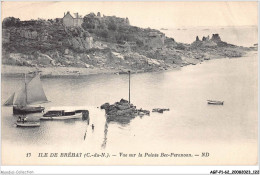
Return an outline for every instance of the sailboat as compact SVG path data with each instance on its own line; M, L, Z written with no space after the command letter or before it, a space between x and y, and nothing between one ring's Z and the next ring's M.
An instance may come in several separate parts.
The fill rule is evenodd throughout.
M16 93L12 94L4 104L5 105L13 105L13 114L22 114L35 113L42 112L44 111L44 107L38 106L33 106L31 105L48 102L47 98L43 89L42 84L41 86L40 74L36 74L36 76L27 83L26 80L26 73L25 75L25 80L24 85L17 94L16 96L16 100L14 102L14 97Z
M14 99L15 93L13 93L4 104L6 106L8 106L13 105L13 101Z

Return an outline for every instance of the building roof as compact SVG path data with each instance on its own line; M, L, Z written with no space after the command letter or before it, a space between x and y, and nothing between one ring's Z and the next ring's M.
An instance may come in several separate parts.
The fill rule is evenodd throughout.
M74 15L71 15L69 11L64 15L63 19L65 16L70 16L74 19L83 19L82 16L77 13L74 13Z

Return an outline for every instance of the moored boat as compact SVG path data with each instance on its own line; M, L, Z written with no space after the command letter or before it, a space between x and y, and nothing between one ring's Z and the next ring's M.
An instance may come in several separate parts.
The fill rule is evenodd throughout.
M38 106L33 107L35 106L13 106L13 114L25 114L34 113L38 113L43 112L45 108L40 106L36 107Z
M166 28L162 28L159 30L169 30Z
M19 117L16 123L15 123L17 127L36 127L40 126L39 116L35 115L29 115L25 116L19 116Z
M39 127L40 126L40 122L33 122L27 121L23 122L19 121L19 123L17 120L16 125L18 127Z
M43 120L60 120L73 119L77 119L82 118L82 112L78 110L79 111L73 111L57 110L51 110L47 111L40 119Z
M212 100L207 100L208 102L208 104L217 105L223 105L224 103L224 101L220 101Z
M41 103L45 103L48 102L48 101L40 81L40 76L37 72L35 76L35 77L28 82L27 82L26 78L26 74L25 73L24 87L23 85L18 93L13 93L4 104L6 106L13 106L13 114L25 114L42 112L44 111L44 107L40 106L32 106L32 105Z

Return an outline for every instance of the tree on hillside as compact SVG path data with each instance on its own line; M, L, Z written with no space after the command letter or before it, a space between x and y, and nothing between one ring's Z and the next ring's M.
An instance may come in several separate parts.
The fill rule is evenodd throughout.
M110 20L108 24L108 28L109 30L116 31L117 30L117 26L114 20Z
M8 17L4 19L2 23L3 27L12 27L13 26L18 27L22 24L21 23L19 18L10 17Z
M96 30L95 34L100 37L103 38L108 38L109 34L108 30L106 29L102 29L100 30Z
M107 27L106 23L103 22L102 21L98 27L99 29L103 29L104 30L108 29L108 25Z
M82 27L85 29L95 29L96 24L97 22L95 18L96 15L93 13L91 13L89 14L85 16L84 15Z

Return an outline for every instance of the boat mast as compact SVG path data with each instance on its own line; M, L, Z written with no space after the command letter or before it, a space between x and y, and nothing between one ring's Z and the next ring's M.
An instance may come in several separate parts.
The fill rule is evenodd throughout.
M27 105L27 91L26 78L26 74L25 72L25 77L24 81L25 85L25 101Z
M130 71L128 71L129 75L129 105L130 103Z

